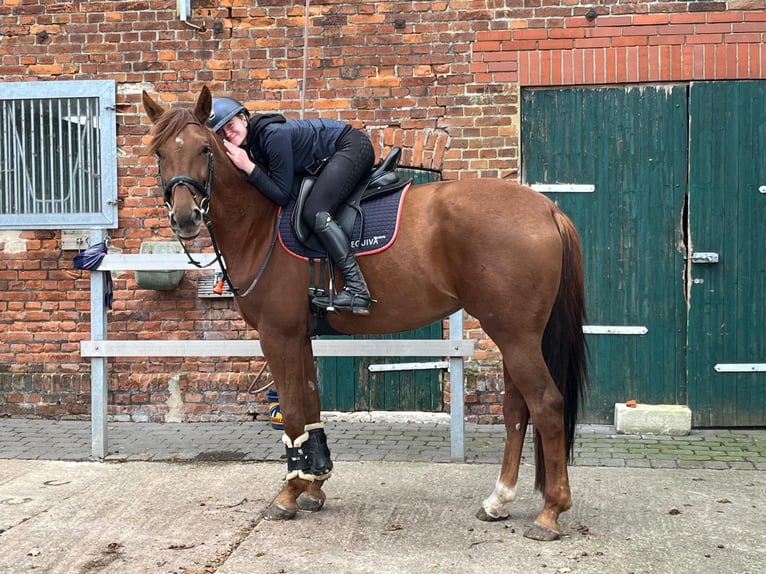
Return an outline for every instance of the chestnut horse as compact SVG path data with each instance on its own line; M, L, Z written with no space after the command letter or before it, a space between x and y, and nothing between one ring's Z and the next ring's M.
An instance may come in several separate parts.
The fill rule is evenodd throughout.
M413 329L443 318L462 308L477 320L502 353L505 388L503 411L507 437L499 478L476 516L489 522L509 517L506 505L515 498L523 441L530 418L535 428L536 487L543 493L544 505L525 536L543 541L560 537L559 515L572 505L567 466L572 449L578 405L587 386L583 271L579 237L571 221L547 197L512 181L497 179L471 179L413 185L404 198L398 237L390 249L359 259L375 300L368 317L345 312L327 314L330 327L344 334L385 334ZM332 464L322 424L315 362L310 336L311 317L307 294L310 281L309 266L273 242L279 207L246 182L244 176L228 159L221 139L206 126L213 98L204 86L193 109L165 109L144 91L142 104L152 123L150 151L156 155L172 229L181 241L197 237L204 222L209 221L236 293L236 306L243 319L259 333L261 345L279 395L283 416L288 468L286 483L264 514L267 519L291 519L299 509L318 510L324 505L323 480L329 476Z

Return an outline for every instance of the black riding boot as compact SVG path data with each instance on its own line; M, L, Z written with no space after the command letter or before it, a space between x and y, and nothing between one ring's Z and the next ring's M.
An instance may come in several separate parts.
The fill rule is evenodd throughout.
M340 227L327 212L321 212L316 215L314 231L320 241L326 249L330 257L338 266L345 280L344 289L332 297L332 305L339 310L350 310L355 314L368 315L371 304L371 297L366 283L355 257L351 252L348 238ZM330 306L330 297L315 297L312 302L319 307L326 308Z

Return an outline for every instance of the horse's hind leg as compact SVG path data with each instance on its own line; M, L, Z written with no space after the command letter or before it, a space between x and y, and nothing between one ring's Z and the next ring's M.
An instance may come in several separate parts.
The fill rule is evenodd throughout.
M558 522L559 515L570 508L572 503L567 470L567 458L564 422L564 401L550 374L541 352L538 340L531 338L523 343L519 342L513 345L507 345L502 348L507 374L524 399L539 437L544 461L544 474L537 474L545 477L543 483L538 485L542 491L544 499L544 507L535 519L535 523L524 535L538 540L554 540L560 538L561 528Z
M515 498L521 457L525 435L529 418L529 412L522 396L511 380L507 370L504 365L505 390L503 408L504 420L506 428L506 440L500 473L492 493L483 503L476 515L480 520L489 521L495 521L507 518L509 514L506 504L512 502Z

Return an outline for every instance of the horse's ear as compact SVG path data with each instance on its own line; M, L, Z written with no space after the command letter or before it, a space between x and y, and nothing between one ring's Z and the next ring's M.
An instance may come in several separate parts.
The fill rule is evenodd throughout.
M194 114L197 119L204 125L209 120L212 109L212 96L210 90L204 85L198 98Z
M142 91L142 101L144 109L152 122L154 123L164 112L164 109L149 96L146 91Z

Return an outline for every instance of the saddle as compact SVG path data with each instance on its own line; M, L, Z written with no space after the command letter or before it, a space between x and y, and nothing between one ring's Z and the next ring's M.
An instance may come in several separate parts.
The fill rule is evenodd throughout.
M372 171L369 176L335 212L334 217L350 240L353 253L365 253L379 250L393 241L398 220L399 206L403 193L412 182L411 178L401 178L396 169L401 156L401 148L395 147ZM293 200L281 210L279 226L279 239L285 249L296 256L311 259L323 259L327 257L326 249L313 234L313 230L304 222L302 216L306 201L326 160L311 170L312 175L305 176L298 184Z
M411 178L401 178L396 170L402 151L396 146L372 171L369 176L335 213L334 217L350 241L352 252L358 255L380 252L392 245L397 234L402 201L412 182ZM312 319L309 335L336 335L341 334L328 324L325 310L316 307L312 302L315 296L326 296L325 279L329 274L329 284L332 289L334 271L325 248L313 234L313 230L303 222L302 214L306 200L326 161L324 160L296 185L296 189L289 204L281 209L278 224L278 239L283 249L294 256L308 261L311 280L308 291L308 301Z

